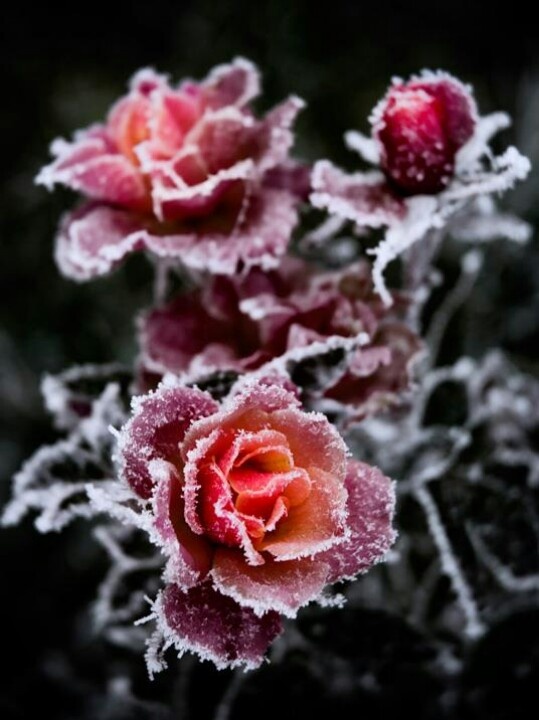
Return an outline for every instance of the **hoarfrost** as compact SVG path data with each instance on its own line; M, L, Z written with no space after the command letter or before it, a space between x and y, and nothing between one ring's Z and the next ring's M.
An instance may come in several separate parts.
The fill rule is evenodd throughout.
M113 488L116 482L110 456L113 439L109 427L119 427L125 420L125 411L120 396L120 385L111 382L90 405L88 416L80 420L65 438L37 450L14 477L12 498L5 508L1 520L2 524L7 526L16 524L31 510L39 512L34 524L40 532L58 531L77 517L90 517L97 514L89 499L88 484L95 483L102 487ZM66 397L65 387L45 381L45 391L49 405L61 423L73 424L73 417L66 412Z

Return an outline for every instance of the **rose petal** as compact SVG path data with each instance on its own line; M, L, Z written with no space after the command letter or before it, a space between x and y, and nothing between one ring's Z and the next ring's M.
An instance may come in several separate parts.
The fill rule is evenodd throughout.
M205 81L200 84L208 106L215 109L231 105L242 107L258 96L260 89L260 82L258 70L252 63L243 58L237 58L231 63L218 66L214 68Z
M202 352L208 345L218 342L223 343L230 338L230 327L210 315L211 308L204 307L198 293L192 294L184 294L162 307L153 309L142 317L139 323L139 340L143 353L144 363L156 371L164 372L169 371L178 373L187 369L194 356Z
M179 652L193 651L203 659L210 660L220 669L241 666L251 669L259 666L263 661L265 652L270 644L282 631L281 621L277 612L269 612L258 618L250 608L242 607L231 599L215 591L208 582L186 591L174 585L166 586L156 606L162 609L167 638L171 640Z
M66 276L79 281L85 281L110 272L125 255L144 248L144 232L137 217L123 211L93 204L87 204L64 218L56 240L55 259L62 273Z
M41 170L35 181L51 189L56 184L60 184L82 193L94 200L101 200L121 205L131 209L140 210L148 208L148 194L141 173L127 158L111 148L111 144L104 131L97 132L97 128L90 132L86 133L71 144L60 140L54 146L57 157L55 161Z
M179 444L193 421L215 412L218 408L217 403L206 393L194 388L178 387L176 388L163 388L138 400L132 417L122 430L118 443L118 456L122 476L140 496L146 499L151 495L153 482L149 468L150 460L161 458L172 462L181 460L179 453Z
M306 558L288 562L271 562L255 567L246 564L241 554L232 550L218 549L215 555L213 568L211 572L216 587L223 593L231 597L244 607L252 608L258 616L270 610L275 610L289 617L295 617L299 608L318 598L326 583L328 568L326 562L316 562Z
M314 555L340 542L345 533L346 521L346 491L343 484L343 477L324 472L314 466L307 471L312 482L310 494L301 504L289 508L287 516L281 520L275 531L267 534L261 542L255 545L260 552L266 551L280 561L284 561Z
M315 164L312 174L312 182L313 192L310 197L311 203L316 207L328 210L330 213L354 222L359 226L378 227L390 224L402 217L406 211L406 206L402 201L392 194L382 174L377 172L365 173L346 174L327 161L320 161Z
M268 170L264 178L264 184L268 187L277 189L286 190L306 202L312 190L311 176L312 170L311 166L292 161L286 161L281 164Z
M158 236L148 232L137 216L104 206L86 205L78 211L66 217L57 238L55 257L60 269L66 276L83 281L108 273L131 252L147 249L159 257L177 259L190 268L233 275L242 262L247 266L259 265L266 269L277 266L288 245L291 232L297 221L296 200L288 193L266 190L263 194L252 197L245 218L230 232L204 231Z
M348 471L346 479L348 518L347 523L351 531L350 536L341 544L316 557L329 564L330 570L328 578L329 583L352 578L361 572L365 572L374 564L380 561L391 547L396 537L396 533L392 526L392 522L395 506L395 496L394 483L375 467L354 460L348 462Z
M293 455L295 465L307 469L315 467L335 477L343 478L345 474L347 448L341 436L324 415L317 413L308 413L291 408L277 410L272 414L270 420L272 428L286 435L288 443Z
M276 267L280 258L286 251L292 231L297 221L296 199L288 193L274 190L264 190L259 194L251 197L244 217L229 233L213 231L176 235L155 236L147 234L145 238L145 246L156 255L160 257L179 258L188 268L229 275L235 274L241 262L247 267L260 266L266 270Z
M162 544L162 548L168 559L166 571L167 580L185 589L197 584L210 572L213 555L213 548L205 538L192 532L184 518L181 481L177 468L166 460L156 459L149 462L149 472L155 485L152 502L156 529Z
M259 141L257 137L260 133L257 122L249 115L233 107L227 107L218 111L207 113L193 129L186 139L187 144L195 146L200 153L209 174L214 174L219 171L230 167L243 160L256 154Z
M261 132L261 145L263 149L259 162L259 170L263 172L279 166L287 160L290 151L294 143L294 135L291 129L299 112L305 107L304 101L295 96L291 96L271 110L260 124Z

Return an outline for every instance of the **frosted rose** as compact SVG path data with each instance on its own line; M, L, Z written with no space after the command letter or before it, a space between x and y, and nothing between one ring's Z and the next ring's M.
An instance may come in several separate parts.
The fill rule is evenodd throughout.
M322 598L326 585L354 576L382 558L395 538L391 525L394 502L392 483L376 469L355 461L347 461L345 443L323 415L303 412L295 395L273 380L259 383L245 382L240 391L219 405L206 393L186 387L164 388L137 401L133 417L120 433L119 460L123 477L142 499L150 500L157 540L169 560L164 574L168 585L156 603L165 635L181 650L191 649L221 665L239 664L258 665L267 646L280 630L279 614L294 617L301 606Z
M342 220L351 221L358 228L387 228L377 246L367 251L374 256L373 277L376 289L386 305L391 305L392 298L384 279L384 271L392 261L404 254L409 275L419 279L426 268L412 268L416 263L410 248L429 235L435 244L423 257L428 258L444 235L460 225L467 227L465 237L482 241L505 234L513 238L527 236L524 228L507 227L502 217L496 220L493 203L480 198L507 190L529 173L531 163L512 146L497 157L489 143L493 135L508 125L509 119L503 112L479 117L471 88L446 73L425 71L407 82L396 80L371 114L371 137L352 130L344 135L348 146L373 167L367 172L346 173L327 160L318 161L313 168L311 203Z
M146 249L159 257L177 258L189 267L233 274L240 263L274 265L284 253L294 224L299 196L307 193L307 171L289 161L288 154L294 138L290 129L303 102L293 96L258 120L249 105L259 92L259 76L253 65L239 58L230 64L218 67L203 82L185 81L175 88L164 77L149 69L138 72L131 81L130 92L113 106L106 121L76 134L73 141L56 140L51 147L56 159L39 173L38 182L50 187L59 183L79 192L92 201L64 219L57 243L57 261L65 274L81 281L107 272L129 252Z
M288 258L279 271L264 273L254 270L242 279L216 278L204 292L199 290L178 296L168 303L145 314L139 324L141 382L144 387L154 385L167 372L201 377L214 371L243 372L261 367L265 363L296 349L308 348L314 341L323 343L334 337L353 338L363 332L370 340L350 353L341 370L333 372L322 391L325 398L346 408L346 414L355 420L396 401L399 394L409 386L412 364L422 346L418 336L399 318L406 301L395 294L395 308L388 310L374 291L368 263L359 263L339 272L319 272L305 263Z
M381 145L381 166L394 189L405 194L429 194L439 192L449 184L454 171L456 153L472 137L477 115L474 102L467 88L450 76L433 76L405 83L399 81L395 83L373 113L373 135Z

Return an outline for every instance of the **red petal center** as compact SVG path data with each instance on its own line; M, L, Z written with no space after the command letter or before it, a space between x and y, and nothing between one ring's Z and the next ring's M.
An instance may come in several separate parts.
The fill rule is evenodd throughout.
M198 509L202 523L209 537L218 542L233 547L240 547L248 537L253 541L262 541L266 534L276 529L281 520L287 517L289 509L303 503L311 492L311 480L306 470L294 466L294 459L286 438L282 433L269 429L263 429L256 432L232 431L223 434L212 450L212 458L201 467L199 476L200 488Z

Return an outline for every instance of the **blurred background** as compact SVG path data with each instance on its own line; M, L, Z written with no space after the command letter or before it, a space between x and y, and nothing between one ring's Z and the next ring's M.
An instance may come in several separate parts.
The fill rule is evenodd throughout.
M523 6L514 1L500 10L468 0L400 2L337 0L318 5L310 0L153 1L149 2L75 3L59 11L46 2L37 7L15 2L2 12L0 146L0 293L0 504L8 498L10 476L37 446L55 437L39 399L39 377L81 362L131 361L134 352L133 315L150 300L149 270L136 257L113 276L82 286L60 277L52 258L53 240L59 217L74 199L60 190L51 195L33 185L33 177L48 158L49 141L102 118L136 69L149 64L179 80L187 76L201 78L215 65L241 54L261 66L264 91L258 106L261 111L293 92L309 103L299 120L296 156L311 160L327 156L351 170L357 159L343 147L342 134L348 129L368 130L367 115L394 75L406 76L423 68L442 68L473 84L482 113L505 109L514 117L513 127L501 135L500 147L511 143L539 162L539 29ZM169 717L166 698L175 692L172 680L145 684L142 661L131 670L136 691L148 699L115 704L115 693L127 698L121 687L110 683L111 665L126 663L92 638L81 613L93 595L105 562L99 549L80 541L85 526L74 526L58 537L39 536L27 521L19 528L0 531L4 670L0 679L0 718L27 718L37 699L49 718ZM463 353L478 357L490 347L501 346L523 370L537 371L539 339L539 246L536 237L526 249L495 243L489 250L472 304L460 314L444 357L450 362ZM449 717L455 704L445 700L455 690L414 669L428 649L409 627L385 624L374 616L349 629L396 679L369 704L355 700L341 709L363 710L365 718L379 718L409 702L417 717ZM519 717L527 678L509 680L522 652L539 656L538 619L534 614L493 642L494 656L510 647L503 666L483 666L469 688L461 683L460 717ZM246 709L278 681L287 703L312 692L293 670L269 675L242 700ZM509 194L504 203L534 224L539 222L539 171L533 172L526 185ZM216 689L197 699L184 717L212 717L215 701L226 685L224 676L196 666L199 686Z

